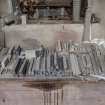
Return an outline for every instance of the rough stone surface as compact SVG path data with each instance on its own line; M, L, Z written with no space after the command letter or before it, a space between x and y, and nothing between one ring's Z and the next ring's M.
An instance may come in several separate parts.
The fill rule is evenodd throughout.
M97 84L99 83L93 84L95 83L86 84L80 83L76 83L78 84L73 84L65 85L63 88L64 95L63 98L63 105L94 105L104 105L105 103L105 84L101 83ZM18 81L12 82L2 82L4 81L0 82L0 105L44 105L43 100L43 91L37 88L33 88L24 86L25 83L17 82ZM53 98L53 92L55 91L52 91L51 94L52 95L51 97L52 105L54 105ZM60 103L60 99L59 98L59 103ZM60 105L62 104L58 104Z

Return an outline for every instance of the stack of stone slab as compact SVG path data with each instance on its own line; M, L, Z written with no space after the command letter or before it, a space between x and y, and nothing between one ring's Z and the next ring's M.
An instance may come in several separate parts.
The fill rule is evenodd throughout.
M35 56L31 57L33 56L27 58L24 52L28 51L27 50L23 50L22 48L18 46L18 47L5 48L1 48L0 53L0 65L1 63L0 70L0 78L6 78L25 79L29 79L29 78L37 80L39 79L43 80L44 79L71 79L88 79L91 77L100 77L104 78L105 74L105 48L96 44L90 43L81 43L81 44L70 42L72 41L66 42L62 41L58 41L54 49L50 49L42 47L41 47L38 49L33 49L32 52L35 51Z

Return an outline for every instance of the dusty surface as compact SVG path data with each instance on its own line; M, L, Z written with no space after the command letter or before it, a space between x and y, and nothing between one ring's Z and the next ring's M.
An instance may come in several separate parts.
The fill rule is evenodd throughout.
M59 95L58 100L58 105L104 105L105 103L105 84L103 83L96 84L92 83L88 84L78 83L77 84L73 84L65 85L63 88L63 101L61 101L61 96L60 98L61 91L59 88L58 90ZM43 91L37 88L30 88L23 85L26 83L16 82L0 82L0 105L44 105L44 100ZM56 95L56 90L55 90L51 91L51 105L54 105L54 92L55 92ZM56 103L55 105L57 105L57 103L55 102Z
M35 24L31 25L15 25L7 27L4 28L5 32L5 36L6 40L5 39L6 45L6 46L10 47L15 44L19 44L23 47L28 48L34 48L36 44L36 40L41 43L48 47L53 45L57 39L64 40L71 40L75 42L81 42L82 37L83 33L83 24L44 24L46 25L42 24L41 25L39 24ZM97 38L104 38L103 32L101 30L101 24L96 24L92 25L92 39Z
M46 46L52 46L55 42L56 40L61 38L62 37L63 39L72 40L78 42L81 40L82 33L83 27L83 26L79 24L75 25L71 24L64 24L66 25L60 24L49 24L43 25L45 24L40 25L36 24L37 25L33 24L35 25L24 25L18 26L20 25L14 25L9 27L5 27L5 31L6 45L10 47L12 45L16 44L20 44L24 47L27 47L32 48L34 44L35 46L35 41L33 40L38 40L38 41Z

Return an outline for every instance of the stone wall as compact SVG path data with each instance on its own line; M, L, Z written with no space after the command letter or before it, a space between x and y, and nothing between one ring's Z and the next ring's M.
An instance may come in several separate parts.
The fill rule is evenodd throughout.
M66 25L60 24L43 24L41 25L37 24L35 25L17 25L9 26L8 28L8 26L4 28L6 40L6 45L9 47L15 44L19 44L23 46L24 47L30 47L28 48L32 47L33 48L35 44L36 41L34 40L38 40L38 41L46 46L52 46L55 42L57 39L66 40L72 40L78 42L82 41L81 40L83 28L83 25L77 24L64 24Z

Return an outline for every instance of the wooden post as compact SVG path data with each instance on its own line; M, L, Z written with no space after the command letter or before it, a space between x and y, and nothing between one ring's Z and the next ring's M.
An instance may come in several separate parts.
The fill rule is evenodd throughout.
M3 29L2 31L3 23L3 19L0 19L0 47L5 47L5 35Z
M92 12L92 8L93 0L88 0L88 8L87 8L85 17L84 30L82 40L83 41L90 41L91 39L91 20Z
M81 4L81 0L73 0L73 21L75 22L79 22L80 20L80 10Z
M65 10L63 6L61 9L61 17L64 17L64 14Z

